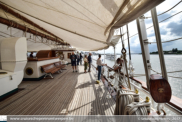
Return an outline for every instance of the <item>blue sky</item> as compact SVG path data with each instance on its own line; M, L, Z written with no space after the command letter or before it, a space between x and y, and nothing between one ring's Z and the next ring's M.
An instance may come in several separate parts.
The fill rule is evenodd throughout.
M162 41L165 41L182 37L182 13L179 14L159 24L160 28L161 36ZM167 0L165 1L156 7L157 9L157 14L163 13L165 11L169 9L181 0ZM139 41L138 35L134 36L135 37L130 38L130 42L131 52L134 53L141 53L141 49ZM179 40L171 42L163 43L163 50L172 50L172 48L177 48L180 50L182 50L182 39L180 40ZM181 11L182 11L182 3L181 3L173 9L166 13L160 16L158 16L158 20L159 22L162 20L167 18L172 15ZM134 21L128 24L129 30L129 34L130 36L136 34L137 32L137 28L136 21ZM147 30L148 40L151 42L155 42L155 35L153 27ZM150 52L157 51L157 45L155 44L149 44L149 50ZM151 26L153 25L152 20L153 19L145 19L146 28ZM116 47L116 53L120 53L121 51L121 43L118 43ZM105 51L107 53L112 53L114 52L113 47L111 47L106 50ZM151 16L151 12L150 11L145 14L146 18L147 16ZM125 45L128 50L128 46L127 39L125 42ZM103 53L104 51L100 49L99 53ZM124 26L123 28L125 32L126 31L126 27ZM125 35L125 40L126 38L126 36Z

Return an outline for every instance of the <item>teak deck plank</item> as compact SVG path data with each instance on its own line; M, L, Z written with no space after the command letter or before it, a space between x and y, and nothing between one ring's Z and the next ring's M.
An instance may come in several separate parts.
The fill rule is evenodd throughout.
M84 66L78 66L80 72L72 72L72 67L68 65L66 68L68 70L63 70L63 72L59 74L53 74L54 79L43 79L40 81L24 81L18 86L25 89L15 94L0 102L0 115L114 115L115 102L113 98L106 98L110 94L102 82L99 84L95 83L96 78L95 73L92 69L92 72L84 73Z

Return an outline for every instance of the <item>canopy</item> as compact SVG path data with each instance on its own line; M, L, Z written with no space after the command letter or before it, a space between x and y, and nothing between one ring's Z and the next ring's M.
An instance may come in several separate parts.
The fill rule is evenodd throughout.
M160 3L165 0L0 0L2 4L6 5L6 6L11 8L23 16L29 19L40 26L59 37L73 46L79 50L86 50L93 51L106 48L110 45L112 37L114 34L114 30L134 20L148 11Z
M121 37L121 35L114 35L113 37L112 35L111 42L109 44L114 47L117 45Z

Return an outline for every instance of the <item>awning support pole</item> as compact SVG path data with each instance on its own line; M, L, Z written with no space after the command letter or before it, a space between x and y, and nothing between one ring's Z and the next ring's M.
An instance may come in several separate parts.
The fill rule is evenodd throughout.
M155 34L157 45L158 51L160 62L161 69L162 75L166 80L168 80L166 68L164 56L163 51L161 40L159 25L157 15L156 8L153 8L151 11L152 19L154 28ZM159 113L163 108L164 106L164 103L158 103L157 109Z
M144 18L140 17L141 18L138 18L136 22L137 22L137 26L139 38L141 47L142 54L143 60L145 70L147 85L148 90L149 88L149 81L151 72L150 68L151 70L150 57L148 45L148 42L146 28Z
M164 57L162 45L161 40L160 31L158 21L156 9L157 8L153 8L151 11L151 12L153 23L155 34L157 45L159 56L161 68L162 76L167 80L168 80L166 68Z
M104 50L104 65L105 63L105 48Z
M116 61L116 57L115 46L114 47L114 61Z

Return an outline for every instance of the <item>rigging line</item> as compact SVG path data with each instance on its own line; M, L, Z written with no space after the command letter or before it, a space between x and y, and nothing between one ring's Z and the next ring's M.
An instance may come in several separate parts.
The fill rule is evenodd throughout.
M182 0L180 1L171 8L164 12L156 16L159 16L171 10L181 3L182 1ZM149 17L144 17L147 18L151 18L151 16Z
M178 13L179 15L182 11L179 12L163 20L158 23L160 23L169 19L177 15ZM129 37L130 38L139 34L137 33ZM150 27L146 28L146 30L152 27L154 26L148 26ZM127 40L126 38L124 41ZM119 41L118 43L120 43Z
M10 35L2 31L0 31L0 33L6 34L6 35L10 36Z
M182 79L182 77L169 76L168 74L168 78L169 77L175 78ZM162 74L158 72L152 69L151 68L152 71L157 73L158 74Z
M175 71L167 72L168 73L173 73L178 72L182 72L182 70L177 70L179 71ZM151 70L153 71L160 74L160 73L152 69Z
M159 23L163 22L169 19L178 14L182 12L182 11L179 12L165 19L160 21ZM150 26L147 28L145 29L148 29L154 26ZM138 33L137 32L137 34L138 34Z
M182 72L182 70L178 70L178 71L167 72L167 73L171 73Z
M59 11L46 7L33 3L25 0L21 0L31 4L41 7L47 9L60 13L71 17L79 19L90 23L95 24L95 23L88 21L84 19L82 19L72 15L70 15L66 13ZM101 27L106 28L100 25L96 24L97 25Z
M72 31L58 26L43 20L36 17L27 13L15 8L16 7L13 7L4 3L0 1L0 3L1 3L16 10L27 15L31 17L33 17L33 18L48 24L63 30L74 34L88 39L95 41L100 43L107 44L107 42L92 38L78 33Z
M6 14L7 13L4 13L6 16L6 18L9 22L9 23L13 22L22 24L20 23L22 22L27 29L27 27L33 30L36 30L34 26L31 27L31 25L27 24L27 26L23 20L20 20L20 22L16 20L12 20L10 21L10 20ZM41 30L39 30L39 32L46 35L46 32L45 32ZM17 18L18 20L20 19L15 16L11 16ZM55 37L53 36L49 34L50 37ZM2 9L1 6L0 8ZM4 12L4 10L2 11ZM2 18L4 18L3 16ZM19 28L18 30L20 30Z
M22 30L17 29L18 31L13 34L12 35L12 36L20 32Z
M162 43L170 42L182 39L182 37L178 38L166 41L162 41ZM152 44L153 43L157 43L155 42L148 42L148 43Z
M35 40L31 39L32 38L27 38L27 41L29 41L35 43ZM45 43L39 42L36 43L41 43L46 45L52 48L51 45L49 45ZM31 40L32 40L33 41L31 41Z
M120 33L121 37L122 49L124 47L123 36L121 29L120 27ZM122 27L122 29L123 29L123 28Z

